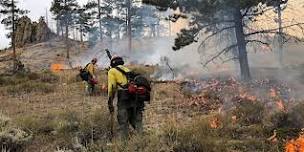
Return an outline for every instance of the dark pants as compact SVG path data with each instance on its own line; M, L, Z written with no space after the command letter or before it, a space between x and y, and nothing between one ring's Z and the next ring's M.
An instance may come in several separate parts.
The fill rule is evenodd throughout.
M141 134L143 130L143 112L144 108L140 103L139 101L138 101L123 90L119 90L118 93L118 104L117 102L118 108L118 116L117 114L118 121L120 128L120 134L123 139L128 139L129 133L129 125L131 125L136 131L136 132Z

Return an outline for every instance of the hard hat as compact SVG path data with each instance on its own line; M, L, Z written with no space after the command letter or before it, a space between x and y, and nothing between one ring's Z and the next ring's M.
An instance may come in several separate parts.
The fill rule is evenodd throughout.
M96 63L98 60L97 58L94 58L93 57L92 62Z
M115 67L119 65L124 65L124 62L122 57L118 56L113 56L111 60L111 64L110 62L111 66L111 67Z

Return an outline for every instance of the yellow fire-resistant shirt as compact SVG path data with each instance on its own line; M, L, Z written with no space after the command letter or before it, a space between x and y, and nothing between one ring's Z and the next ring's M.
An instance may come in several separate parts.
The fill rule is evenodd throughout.
M115 68L111 68L108 72L108 96L111 97L112 97L117 90L117 87L118 89L119 85L123 85L122 86L127 84L128 83L127 80L126 76L122 73L116 69ZM127 68L123 66L119 65L118 67L125 71L125 72L129 72L130 70Z
M95 75L96 67L94 64L90 63L89 64L86 69L87 73L88 71L90 75L93 76Z

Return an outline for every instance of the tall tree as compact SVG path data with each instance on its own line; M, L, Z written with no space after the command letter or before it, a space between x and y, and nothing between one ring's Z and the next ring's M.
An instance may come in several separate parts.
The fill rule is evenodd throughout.
M65 28L65 40L67 53L66 58L68 59L70 58L70 54L69 35L69 27L74 25L77 13L78 4L76 0L54 0L53 2L50 10L56 17L58 19L62 22Z
M128 44L128 51L130 52L132 49L132 25L131 21L132 15L132 0L126 0L127 2L127 14L126 18L127 18L126 22L127 26L127 30Z
M283 24L282 17L282 13L285 8L286 8L288 0L268 0L267 5L270 6L274 7L275 11L275 12L277 15L276 23L278 24L278 52L278 59L280 66L283 66L283 53L284 39L283 28L282 22Z
M94 15L95 15L98 13L94 10L91 9L95 7L95 4L89 2L85 5L79 8L78 8L77 12L76 23L75 23L77 27L76 29L78 29L80 33L80 39L82 43L83 41L83 37L93 28L94 22Z
M21 16L29 12L27 10L23 10L17 7L17 5L18 1L14 0L3 0L1 1L0 2L0 14L3 14L4 18L1 20L1 24L3 24L7 27L5 28L11 31L7 34L8 39L9 38L11 38L11 43L13 50L14 69L15 71L17 68L17 64L18 62L16 54L15 34L16 26L16 22L20 17Z
M63 18L62 14L63 6L61 5L62 1L63 0L53 0L51 6L50 10L53 14L54 15L55 15L56 24L57 34L59 37L61 31L61 35L63 39L64 36L63 27L63 20L62 16Z
M250 43L256 43L264 45L268 45L268 43L256 38L255 36L262 33L273 33L278 29L269 29L260 31L252 30L248 30L251 23L254 22L256 17L263 14L265 11L268 0L199 0L201 1L193 0L180 0L179 2L171 0L142 0L146 3L156 5L162 9L160 10L165 10L170 7L175 9L179 6L182 12L189 14L194 18L190 29L183 29L176 39L173 49L178 50L195 42L201 42L200 46L204 46L208 40L230 30L234 32L235 41L233 41L224 48L217 51L211 59L206 61L206 65L215 59L237 48L238 51L237 56L240 66L241 78L244 80L248 80L251 78L247 53L247 45ZM282 27L282 29L297 25L301 24L295 24ZM198 39L203 37L203 40Z
M98 16L99 26L99 30L100 34L99 39L102 40L102 35L103 37L102 30L102 20L101 22L102 11L101 0L97 0L98 2Z

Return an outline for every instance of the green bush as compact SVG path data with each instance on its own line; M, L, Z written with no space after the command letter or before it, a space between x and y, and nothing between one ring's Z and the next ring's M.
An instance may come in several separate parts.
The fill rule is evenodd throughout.
M43 82L54 83L59 81L59 76L56 75L50 71L44 71L44 72L40 74L40 81Z
M19 129L16 128L11 125L10 119L0 114L0 151L18 152L23 151L26 146L32 139L32 134L31 132L27 132L23 130Z
M16 125L20 127L21 129L25 130L29 130L35 134L38 135L48 135L52 133L55 129L57 124L56 125L55 118L55 117L51 115L46 115L48 116L43 117L27 116L19 118L15 120Z
M47 83L38 82L32 81L28 81L17 85L13 85L7 86L6 91L9 95L14 95L25 94L34 92L43 93L50 93L55 91L55 85Z

